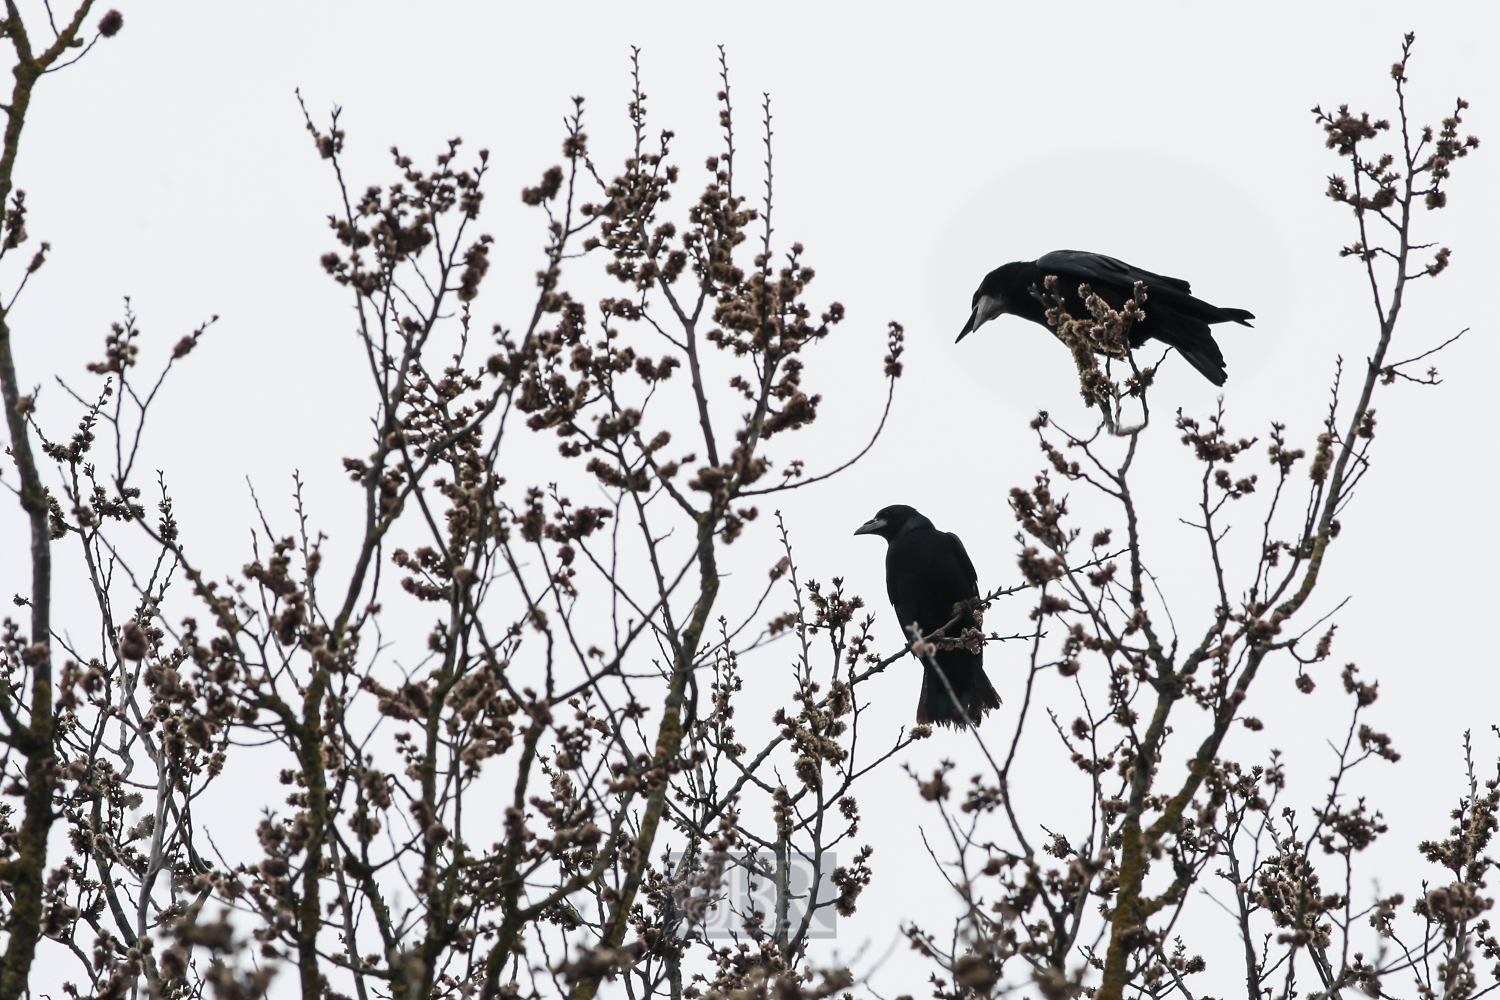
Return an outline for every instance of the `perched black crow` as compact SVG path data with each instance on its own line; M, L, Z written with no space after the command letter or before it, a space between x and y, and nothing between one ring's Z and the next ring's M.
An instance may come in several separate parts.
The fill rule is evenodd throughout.
M1080 285L1085 283L1113 308L1120 309L1133 293L1134 282L1143 282L1146 288L1145 319L1130 330L1130 348L1138 348L1147 339L1154 338L1175 349L1215 386L1226 382L1225 361L1210 331L1210 324L1233 321L1249 327L1254 314L1241 309L1216 307L1192 296L1188 281L1147 272L1105 255L1064 249L1050 253L1032 262L1019 261L1006 264L988 273L973 296L971 315L958 337L959 341L996 316L1010 313L1046 326L1045 307L1032 293L1032 288L1043 289L1045 276L1056 275L1072 316L1084 317L1089 314L1077 293Z
M979 595L976 572L958 536L938 531L931 521L907 505L886 506L856 530L855 534L876 534L888 540L886 563L888 596L898 616L904 641L911 642L907 628L915 621L926 636L955 618L955 606ZM962 726L965 716L976 725L987 710L999 707L999 698L982 667L982 648L974 653L963 647L939 650L934 657L957 698L957 706L942 680L925 660L922 688L917 711L917 722ZM945 635L957 639L965 628L980 627L972 609L967 609Z

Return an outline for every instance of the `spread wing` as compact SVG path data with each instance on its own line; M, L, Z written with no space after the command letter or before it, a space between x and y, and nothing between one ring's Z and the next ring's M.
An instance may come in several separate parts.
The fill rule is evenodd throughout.
M1191 295L1190 283L1186 280L1164 276L1135 267L1103 254L1070 250L1061 250L1049 253L1038 259L1034 264L1046 273L1065 274L1093 283L1111 283L1129 289L1137 281L1144 282L1148 290L1169 290Z

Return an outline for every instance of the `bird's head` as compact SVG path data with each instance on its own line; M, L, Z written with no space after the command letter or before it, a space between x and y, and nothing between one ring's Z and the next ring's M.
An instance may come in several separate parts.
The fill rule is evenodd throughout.
M1015 311L1014 296L1025 262L1013 262L988 273L974 294L971 305L971 315L956 339L960 341L986 323L1002 314Z
M923 518L914 508L906 505L891 505L879 510L874 517L862 524L853 534L857 535L870 534L878 535L890 541L910 520Z

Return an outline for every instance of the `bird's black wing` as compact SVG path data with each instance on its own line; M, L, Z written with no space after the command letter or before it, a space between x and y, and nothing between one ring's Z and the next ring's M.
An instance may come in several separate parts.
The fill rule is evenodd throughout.
M1089 282L1109 300L1109 291L1127 298L1135 281L1143 282L1147 289L1146 319L1131 330L1130 346L1137 349L1148 339L1153 338L1175 349L1214 385L1223 385L1227 378L1224 358L1210 331L1211 323L1234 321L1247 325L1253 315L1245 310L1220 308L1192 296L1188 281L1155 274L1104 255L1077 251L1057 251L1039 259L1035 264L1047 273L1056 273Z
M911 583L916 570L916 565L904 546L899 549L894 541L887 551L886 569L887 595L898 620L903 642L910 642L906 632L909 625L920 620L920 613L916 589Z
M1161 275L1138 268L1103 254L1070 250L1061 250L1049 253L1036 260L1035 265L1046 273L1067 274L1095 283L1120 284L1127 290L1138 281L1143 282L1149 290L1170 290L1191 295L1190 283L1185 280Z
M957 535L948 531L945 536L966 575L966 579L973 596L977 596L979 592L977 585L977 573L961 541Z
M940 650L934 657L941 676L930 662L924 662L924 675L917 716L919 722L953 726L978 724L986 712L1000 707L1000 699L983 668L983 649L972 650L964 646ZM954 533L944 533L941 537L947 549L943 563L947 573L946 597L952 598L962 594L964 598L978 597L977 573L960 539ZM948 634L957 639L968 629L978 627L978 621L972 610L960 616L957 627ZM951 618L951 611L941 617Z

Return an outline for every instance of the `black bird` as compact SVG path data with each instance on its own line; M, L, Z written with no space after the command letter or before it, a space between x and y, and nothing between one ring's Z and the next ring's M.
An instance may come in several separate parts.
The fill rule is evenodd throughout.
M1215 386L1226 382L1225 361L1210 331L1210 324L1233 321L1249 327L1254 315L1246 310L1216 307L1193 296L1188 281L1154 274L1101 254L1061 249L1030 262L1021 261L1005 264L987 274L973 296L971 315L957 339L962 339L998 315L1009 313L1046 326L1045 307L1032 293L1031 288L1043 289L1045 276L1056 275L1072 316L1087 316L1086 308L1077 293L1079 285L1085 283L1113 308L1120 309L1132 294L1135 281L1143 282L1146 289L1145 319L1130 330L1130 348L1139 348L1146 339L1154 338L1175 349Z
M915 621L926 636L955 618L955 606L978 595L977 574L958 536L938 531L929 519L907 505L886 506L856 530L855 534L875 534L887 539L886 571L888 596L898 616L905 641L911 642L907 628ZM946 686L925 658L917 722L961 726L966 715L969 722L977 724L986 711L999 707L999 698L982 667L982 648L973 652L963 647L939 650L934 658L949 682ZM964 629L981 627L972 608L967 608L946 635L957 640ZM949 685L958 702L949 696Z

